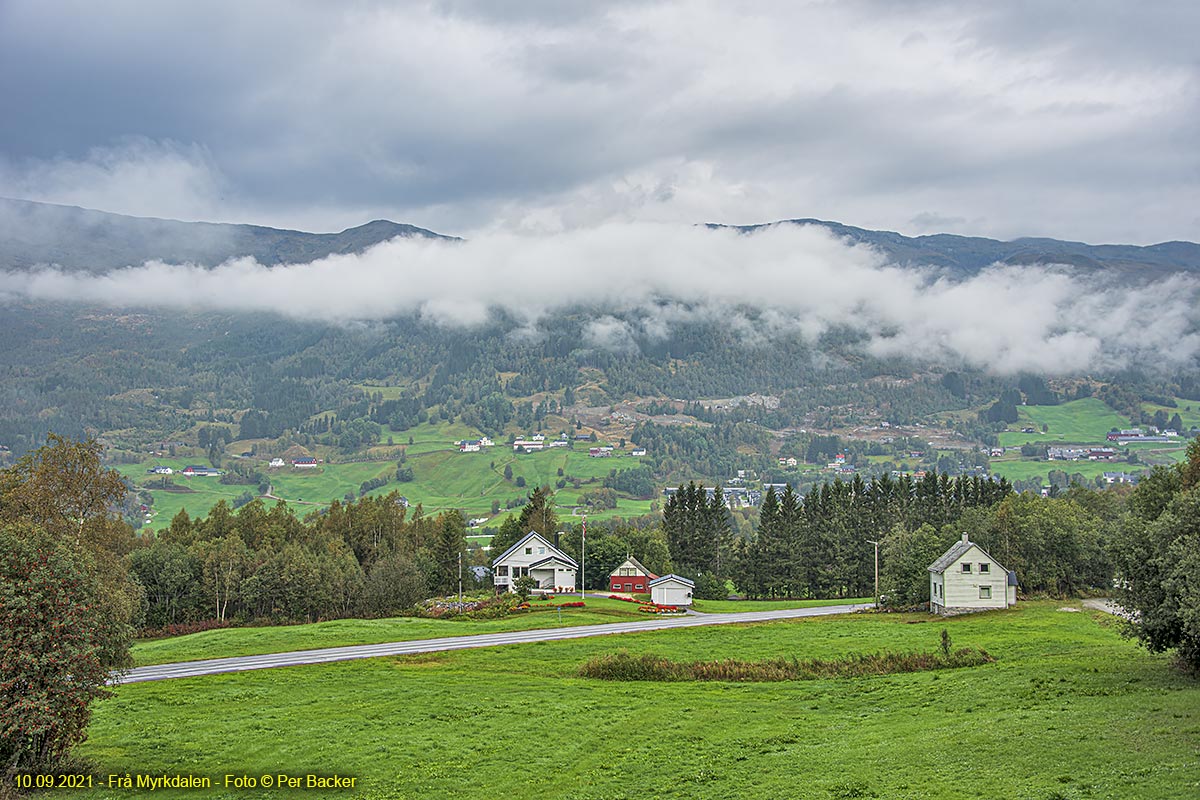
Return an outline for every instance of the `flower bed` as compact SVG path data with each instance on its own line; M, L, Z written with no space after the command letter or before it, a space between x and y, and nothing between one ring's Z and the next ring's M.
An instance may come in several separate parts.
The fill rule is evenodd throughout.
M680 609L676 606L653 604L644 604L639 606L639 612L656 614L665 613L679 613Z
M638 603L642 602L630 597L622 596L610 594L607 599L617 600L627 602Z

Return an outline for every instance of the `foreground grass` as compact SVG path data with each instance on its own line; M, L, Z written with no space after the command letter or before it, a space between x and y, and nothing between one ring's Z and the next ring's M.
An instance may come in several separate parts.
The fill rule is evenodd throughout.
M304 625L216 629L177 637L138 641L133 648L134 664L141 666L176 662L335 647L525 630L618 622L646 618L632 603L588 597L584 608L562 609L561 613L548 607L554 603L571 601L578 596L562 595L553 601L533 604L535 610L494 620L439 620L404 617L371 620L363 619L346 619Z
M102 775L140 772L206 775L215 781L211 792L157 791L155 797L277 797L277 790L224 790L224 774L333 773L358 777L357 798L605 798L965 798L1195 798L1200 785L1200 684L1116 635L1113 620L1085 613L1063 613L1052 603L943 621L920 615L854 615L744 626L725 626L392 658L123 686L98 709L81 752ZM982 647L999 660L986 666L887 676L773 683L656 683L596 681L577 676L581 663L619 648L681 660L797 658L841 658L858 652L933 650L944 626L958 646ZM135 797L136 792L96 789L48 797Z

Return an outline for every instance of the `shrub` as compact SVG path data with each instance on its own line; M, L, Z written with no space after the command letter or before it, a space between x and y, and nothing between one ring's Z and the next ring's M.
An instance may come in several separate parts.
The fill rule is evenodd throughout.
M699 681L759 682L772 681L805 680L891 674L982 665L996 660L985 651L965 648L946 655L939 653L899 653L855 654L835 660L805 660L781 658L752 662L733 659L705 662L677 662L654 654L633 655L624 650L591 659L580 667L579 674L583 677L607 680L633 680L666 682Z
M173 623L156 628L146 628L139 632L139 636L143 638L158 638L178 636L201 632L214 629L221 629L231 627L233 623L228 620L219 620L212 619L192 622Z

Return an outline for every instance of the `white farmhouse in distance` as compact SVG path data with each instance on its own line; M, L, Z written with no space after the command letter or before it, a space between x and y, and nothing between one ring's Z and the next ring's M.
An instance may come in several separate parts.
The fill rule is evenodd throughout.
M574 591L578 566L576 562L535 531L530 531L527 535L495 559L492 566L493 580L497 591L515 592L515 582L521 577L528 576L536 581L538 590L558 593Z
M1002 609L1016 605L1016 573L1007 571L980 546L970 541L964 532L961 541L957 542L928 568L930 575L930 612L945 616L982 610Z

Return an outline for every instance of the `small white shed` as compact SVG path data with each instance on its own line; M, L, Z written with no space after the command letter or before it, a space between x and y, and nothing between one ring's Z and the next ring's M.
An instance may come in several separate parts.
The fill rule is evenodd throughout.
M968 535L964 533L960 541L956 543L928 568L930 575L930 611L944 616L981 610L1007 608L1016 605L1017 582L1015 573L1008 571L978 545L969 541Z
M649 585L652 602L659 605L682 606L690 606L695 585L693 581L674 574L669 574L650 581Z

